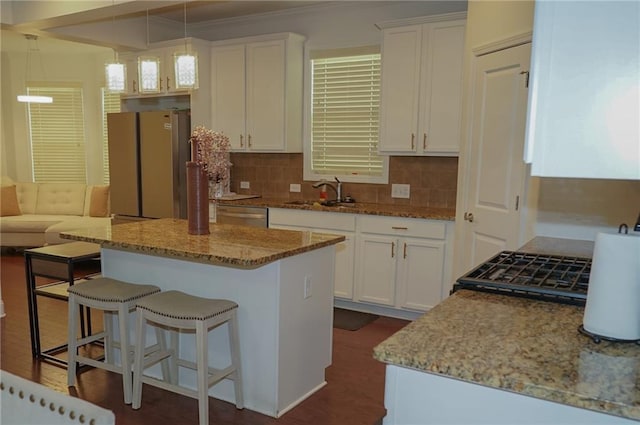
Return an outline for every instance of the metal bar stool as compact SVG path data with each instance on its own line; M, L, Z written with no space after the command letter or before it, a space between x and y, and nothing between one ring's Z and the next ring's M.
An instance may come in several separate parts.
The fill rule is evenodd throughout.
M237 409L243 409L243 400L237 316L237 303L228 300L203 298L189 295L179 291L166 291L143 298L136 303L137 317L133 381L133 400L132 407L136 409L140 408L143 382L170 391L197 399L199 406L199 424L204 425L209 424L208 393L209 387L225 378L234 380L235 402ZM209 366L208 357L208 331L224 323L228 324L231 365L223 369L216 369ZM171 328L171 341L169 349L163 349L167 344L163 341L156 350L146 353L140 348L145 346L145 325L148 323L156 327L161 326ZM177 334L178 330L195 330L196 338L196 363L180 359ZM170 359L169 380L160 380L143 374L145 369L166 358ZM197 391L180 386L178 376L178 366L195 370L197 378Z
M68 354L68 385L72 387L75 383L77 363L88 365L119 373L123 376L123 387L125 404L130 404L132 400L132 378L131 374L132 360L132 348L129 342L129 314L135 307L137 301L146 296L160 292L160 288L152 285L142 285L129 283L107 278L98 278L79 285L75 285L68 288L69 299ZM77 339L77 323L78 311L81 305L104 311L104 331L93 335ZM104 342L104 360L90 357L79 354L78 348L101 340ZM119 331L119 342L115 342L112 318L113 314L117 314ZM114 348L120 348L120 366L114 362ZM167 363L163 368L163 373L169 374ZM164 336L159 330L156 335ZM155 349L151 346L149 350Z

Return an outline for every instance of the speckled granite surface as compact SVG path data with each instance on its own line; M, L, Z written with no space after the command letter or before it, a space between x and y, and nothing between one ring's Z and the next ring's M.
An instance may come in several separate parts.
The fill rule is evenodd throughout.
M367 203L357 202L353 204L342 204L338 207L334 206L328 207L317 205L307 205L291 204L291 200L271 198L256 198L237 201L221 201L221 205L235 205L262 206L274 208L280 208L347 213L376 215L411 218L416 218L455 221L455 209L430 208L426 207L414 207L407 205L398 205Z
M119 224L103 228L87 229L63 233L62 238L98 243L107 248L111 248L227 266L245 268L254 268L284 258L338 243L344 240L343 236L309 232L304 232L259 228L244 226L210 224L210 235L189 235L187 220L169 219L158 219Z
M576 330L582 323L584 309L580 307L465 290L460 290L427 313L374 348L374 357L380 361L564 404L634 419L640 420L640 344L603 342L596 344ZM556 249L557 254L590 256L593 244L552 238L537 238L521 248L530 252L544 252L550 247Z

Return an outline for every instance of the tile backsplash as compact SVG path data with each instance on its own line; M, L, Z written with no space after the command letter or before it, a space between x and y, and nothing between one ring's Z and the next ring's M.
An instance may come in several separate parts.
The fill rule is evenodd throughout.
M358 202L365 202L455 209L457 182L458 157L390 157L389 184L375 184L343 183L343 196L350 195ZM232 153L231 158L231 191L241 194L257 194L267 198L300 199L317 199L320 190L312 187L313 181L303 181L303 154ZM410 185L410 199L391 198L391 183ZM301 192L288 192L292 183L301 185ZM240 189L240 181L250 182L250 189ZM329 193L330 198L334 195Z

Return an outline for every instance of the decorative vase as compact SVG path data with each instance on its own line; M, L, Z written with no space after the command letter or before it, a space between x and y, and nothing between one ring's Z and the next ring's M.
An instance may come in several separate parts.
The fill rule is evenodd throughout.
M192 161L186 163L187 171L187 198L188 220L188 233L195 235L206 235L210 233L209 228L209 202L208 191L209 183L207 175L202 166Z

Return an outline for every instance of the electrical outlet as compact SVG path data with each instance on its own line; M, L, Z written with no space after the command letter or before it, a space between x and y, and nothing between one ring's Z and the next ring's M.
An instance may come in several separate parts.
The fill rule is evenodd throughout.
M250 189L250 182L246 181L241 181L240 184L240 188L243 189Z
M304 284L304 299L311 297L312 293L312 279L310 275L309 275L305 277Z
M299 184L290 184L290 192L301 192L301 185Z
M408 184L392 184L392 188L391 195L392 198L406 198L406 199L410 198L410 185Z

